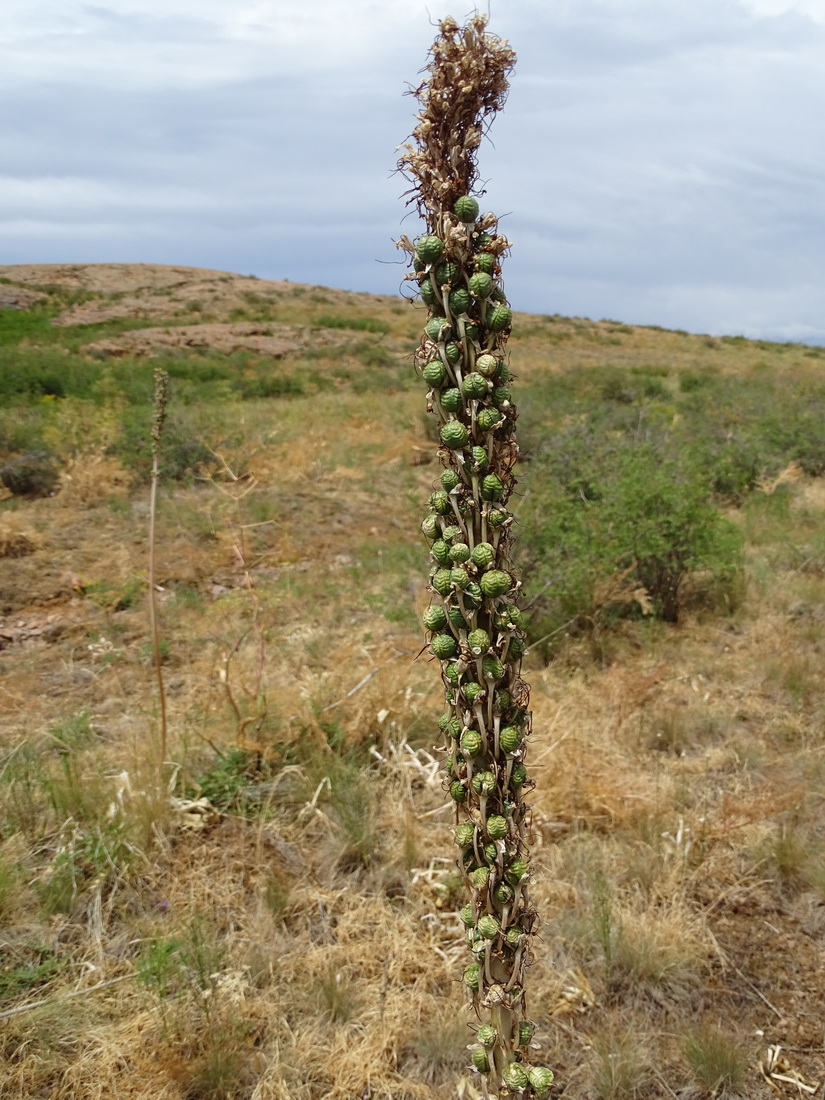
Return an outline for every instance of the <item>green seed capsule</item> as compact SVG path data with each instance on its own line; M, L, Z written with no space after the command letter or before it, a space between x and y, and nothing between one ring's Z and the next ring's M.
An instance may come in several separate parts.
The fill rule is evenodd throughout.
M488 914L486 914L478 920L478 930L483 937L488 940L494 939L500 931L500 923L497 918Z
M447 373L443 363L439 360L432 360L425 365L422 371L422 379L432 388L437 388L442 386L447 378Z
M497 410L492 408L486 408L478 411L476 421L479 429L485 432L493 431L502 421L501 413Z
M424 278L419 286L420 297L425 304L432 306L438 298L438 292L429 278Z
M486 1024L479 1027L477 1033L477 1040L487 1049L491 1049L495 1046L497 1039L497 1032L495 1026Z
M511 637L508 648L508 658L517 660L524 656L527 648L526 644L523 639L516 635Z
M437 517L434 515L429 515L422 521L421 528L422 532L428 539L433 540L437 538L440 529Z
M470 650L476 656L486 652L490 648L491 642L489 634L484 630L479 628L470 632L467 639L467 643Z
M490 247L494 241L494 237L489 232L483 231L475 239L476 248L479 250L484 250Z
M450 543L461 537L463 533L460 527L454 524L445 526L442 535L445 542Z
M527 1070L519 1063L510 1061L504 1069L502 1075L502 1080L509 1090L516 1092L528 1087L530 1083L530 1079Z
M502 905L509 905L512 901L514 897L514 891L507 883L501 882L497 884L494 892L494 896L497 902Z
M520 609L514 605L512 605L496 613L495 622L497 629L504 631L514 629L520 626L523 619Z
M452 332L451 326L444 318L434 317L429 320L425 326L425 331L429 339L437 343L448 340Z
M507 931L505 938L507 944L512 948L517 948L521 942L523 934L523 930L517 926L512 926Z
M464 602L466 607L471 610L477 610L483 601L483 593L480 585L475 582L471 582L466 588L464 592Z
M554 1074L548 1067L534 1067L529 1070L529 1080L538 1100L544 1100L548 1097L551 1086L554 1080Z
M472 468L474 472L481 472L488 466L488 455L485 447L473 446L471 449Z
M500 478L495 474L488 474L483 479L481 483L481 495L484 500L492 501L500 499L504 492L504 485Z
M488 515L488 525L495 529L501 528L507 523L510 518L510 513L502 509L492 509Z
M450 737L456 740L460 738L463 728L459 720L452 716L450 719L446 731Z
M479 252L474 259L474 263L477 270L492 275L497 267L497 260L494 254L486 252Z
M498 371L500 362L496 357L488 353L484 353L477 358L475 366L476 371L484 377L488 379L493 377Z
M440 660L447 660L455 655L457 650L457 645L456 641L451 634L438 634L433 638L430 648L432 653Z
M450 570L451 585L460 591L464 591L470 585L470 577L466 570L461 566L457 566Z
M512 704L512 698L509 692L503 689L496 692L494 704L494 712L500 715L506 713L510 708Z
M488 836L494 840L503 840L508 834L508 825L506 819L500 815L492 815L487 819L486 828Z
M503 678L505 671L505 666L498 658L493 655L486 655L482 661L482 673L485 680L495 682Z
M510 779L510 786L515 789L522 787L527 782L528 776L526 768L523 764L518 763L513 766Z
M459 343L451 342L445 345L445 353L447 361L450 365L454 366L462 359L462 353Z
M495 560L495 551L492 545L486 542L480 542L474 547L471 556L471 560L479 569L485 569L492 565Z
M434 235L424 235L417 240L416 247L416 255L426 264L431 264L437 262L443 254L444 250L444 243L440 238Z
M466 339L477 344L481 336L481 330L480 326L474 323L465 323L464 332Z
M480 968L478 964L471 964L463 970L463 980L466 986L473 991L478 991L480 980Z
M525 860L520 857L516 857L507 868L506 873L507 879L513 883L520 882L529 872L529 866Z
M461 479L459 475L455 470L448 469L443 471L440 477L440 481L445 491L449 493L461 483Z
M462 674L460 666L454 662L449 664L444 668L443 673L445 680L454 687L459 685Z
M455 202L453 208L455 214L459 221L466 223L472 223L478 218L479 210L479 205L477 200L473 196L465 195L458 198Z
M447 625L447 618L446 614L441 606L434 605L427 608L422 615L422 622L426 630L433 632L439 632L444 630Z
M489 771L484 771L475 774L472 779L472 787L477 795L488 794L495 789L496 781L495 775Z
M454 781L450 787L450 795L453 800L458 803L464 803L467 798L467 790L461 781Z
M451 388L442 392L440 396L440 401L443 408L446 412L455 413L461 409L463 403L462 400L461 391L457 388Z
M468 280L468 287L469 291L475 298L482 299L489 297L492 293L495 287L492 277L487 273L483 271L478 271Z
M429 505L433 511L440 515L443 515L450 511L450 501L447 493L442 491L436 491L429 497Z
M483 700L486 696L486 692L482 685L475 682L469 682L463 685L463 694L468 703L472 705Z
M515 726L506 726L500 730L499 737L499 742L500 746L505 753L514 753L519 749L521 742L521 732Z
M437 539L432 545L430 552L435 561L441 565L446 566L450 564L451 560L449 552L450 548L446 542L442 539Z
M473 1067L476 1071L485 1074L490 1073L490 1064L488 1055L486 1051L483 1047L476 1047L471 1052L471 1059Z
M482 575L479 583L485 596L492 598L500 597L508 592L512 586L512 579L510 575L500 570L489 570Z
M487 884L489 880L490 872L488 867L480 867L471 872L470 879L473 886L477 889L483 889Z
M459 421L453 420L443 426L440 433L442 442L448 447L452 449L460 449L466 446L469 440L469 432L466 426Z
M505 409L509 407L511 403L511 392L508 386L504 385L498 385L493 390L492 396L495 406L499 409Z
M475 827L470 823L465 822L456 827L454 835L456 844L462 848L466 848L473 844L475 833Z
M452 590L451 571L446 569L439 569L434 572L431 578L431 586L437 593L443 597L449 595Z
M484 858L486 863L491 866L497 862L498 856L498 852L495 843L489 843L484 846L483 851Z
M452 283L458 274L458 267L453 262L445 261L438 264L434 271L435 280L439 286L443 285L447 283Z
M466 313L470 307L471 303L471 298L469 292L464 288L456 288L449 293L448 298L449 309L453 316L460 316Z
M459 607L451 607L447 609L447 614L450 624L457 630L466 630L469 625L463 615Z
M459 916L463 924L468 928L473 928L475 924L475 912L474 908L471 904L467 904L459 911Z
M502 332L511 328L513 319L512 312L506 305L498 304L488 311L486 318L487 327L493 332Z
M449 557L452 561L458 564L462 564L470 559L471 554L469 546L465 543L461 542L455 542L448 548Z
M464 379L462 385L462 391L465 397L469 399L479 399L485 397L488 392L488 384L486 379L479 373L474 372L467 375Z
M518 1046L527 1047L532 1041L535 1031L535 1027L530 1021L521 1021L518 1026Z
M463 733L460 743L462 751L468 756L472 757L478 755L482 747L482 739L480 734L475 730L469 729Z

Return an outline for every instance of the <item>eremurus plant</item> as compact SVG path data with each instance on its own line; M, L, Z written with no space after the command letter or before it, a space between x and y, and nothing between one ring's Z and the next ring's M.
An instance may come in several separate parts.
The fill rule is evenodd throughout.
M528 807L523 798L532 785L524 761L530 729L529 688L520 675L525 643L516 581L510 563L513 517L507 506L515 484L516 420L505 349L513 318L501 285L501 261L509 246L493 214L482 214L473 192L477 184L476 151L488 123L504 103L515 55L506 42L486 32L486 19L477 13L463 28L450 18L441 21L424 82L414 93L421 104L411 142L405 146L398 167L415 184L410 195L427 229L415 242L404 236L397 244L412 256L412 279L430 314L414 362L428 388L428 407L438 415L442 473L421 528L430 542L432 602L422 616L432 654L440 663L447 704L440 725L446 739L446 787L455 805L458 863L471 899L460 911L472 960L462 974L479 1023L470 1057L485 1096L547 1098L554 1075L549 1069L529 1064L533 1027L527 1018L524 980L538 917L529 895Z

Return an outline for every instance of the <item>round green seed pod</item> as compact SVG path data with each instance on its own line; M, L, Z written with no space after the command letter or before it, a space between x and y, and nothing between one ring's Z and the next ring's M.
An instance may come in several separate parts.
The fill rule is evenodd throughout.
M450 624L457 630L466 630L469 624L468 624L461 611L460 607L451 607L447 609L447 614Z
M517 948L521 942L523 935L523 930L517 926L511 926L506 933L505 938L507 945L513 948Z
M443 670L443 674L446 681L455 687L459 685L462 674L462 671L458 663L453 662L445 666Z
M467 702L471 705L481 701L487 695L483 686L475 682L469 682L463 685L463 693Z
M500 730L499 737L499 742L500 746L505 753L514 753L519 749L521 742L521 731L513 726L506 726Z
M434 271L435 280L439 286L453 282L457 275L459 270L456 264L448 261L443 261L437 265Z
M499 410L492 408L485 408L478 411L476 419L477 424L480 429L485 432L493 431L502 421L502 417Z
M506 876L511 883L516 883L521 881L529 872L529 866L525 860L520 857L515 857L506 870Z
M479 373L474 372L467 375L462 382L462 391L465 397L469 399L477 399L485 397L488 392L488 387L487 380Z
M515 629L520 626L523 620L522 613L519 608L514 605L510 606L498 611L495 617L495 624L498 629L504 631Z
M464 288L456 288L449 293L448 298L449 309L453 316L460 316L466 313L470 307L471 303L471 298L469 292Z
M456 827L454 835L456 844L462 848L466 848L473 844L475 833L475 828L471 823L465 822Z
M476 248L479 250L483 250L488 249L492 244L495 238L489 232L483 231L476 236L475 241Z
M474 259L474 263L477 271L486 273L492 275L495 271L497 264L497 260L494 254L487 252L479 252Z
M463 970L463 980L465 985L473 991L478 991L480 982L480 968L478 964L471 964Z
M453 387L442 392L440 399L441 405L446 412L455 413L461 409L463 403L462 400L461 391L457 388Z
M470 650L476 656L485 653L490 649L491 641L489 634L484 630L479 628L470 632L467 638L467 643Z
M488 1023L479 1027L476 1036L479 1042L488 1050L494 1047L498 1038L496 1028Z
M486 864L491 866L497 862L498 856L498 852L495 843L489 843L485 845L484 844L483 853Z
M471 610L477 610L483 601L483 592L479 584L475 582L471 582L467 586L464 592L464 602L466 607Z
M486 1074L490 1072L490 1064L487 1052L483 1047L475 1047L471 1052L471 1059L473 1067L478 1073Z
M442 539L436 539L433 543L430 551L433 558L441 565L445 566L449 565L451 561L448 544Z
M500 815L491 815L487 820L486 827L487 833L490 838L494 840L503 840L508 834L508 825L506 819Z
M476 917L474 907L469 903L462 907L459 913L459 916L463 924L468 928L473 928L475 925L475 921Z
M457 218L464 223L472 223L478 218L479 212L479 205L477 200L473 197L469 195L463 195L456 200L453 207L453 210Z
M483 271L478 271L468 280L468 288L470 293L477 299L483 299L489 297L493 291L495 286L491 275Z
M439 295L430 278L425 278L419 285L419 291L422 301L431 307L437 300Z
M441 660L448 660L456 654L457 650L457 642L451 634L438 634L433 638L430 648L434 656Z
M480 542L474 547L471 556L472 563L481 569L486 569L494 563L495 559L495 551L492 545L486 542Z
M461 781L454 781L450 787L450 795L453 800L458 803L462 803L466 801L468 791Z
M509 1090L516 1092L520 1091L526 1088L530 1085L530 1079L527 1071L522 1064L515 1062L510 1062L504 1069L502 1075L502 1080Z
M476 730L468 729L463 733L460 743L462 752L471 757L478 755L482 747L482 740L481 736Z
M483 479L481 483L481 495L484 500L493 501L500 499L505 491L504 485L500 478L495 474L488 474Z
M509 905L512 901L514 897L514 891L506 882L499 882L494 891L494 897L497 902L502 905Z
M516 635L511 637L508 648L508 658L518 660L525 654L527 647L525 641L520 637Z
M532 1041L535 1031L535 1025L529 1021L521 1021L518 1026L518 1046L527 1047Z
M529 1081L538 1100L545 1100L548 1095L552 1084L554 1080L554 1074L548 1067L534 1067L529 1070Z
M486 321L487 327L493 332L502 332L511 328L513 319L512 312L506 305L498 304L487 312Z
M444 541L448 543L451 543L457 539L461 540L462 532L461 528L454 524L449 524L444 527L442 534Z
M487 379L494 377L499 369L500 364L500 360L488 353L484 353L476 359L475 367L476 371Z
M437 262L442 256L444 252L444 243L440 238L434 235L424 235L417 240L416 247L416 255L426 264L431 264Z
M472 779L472 786L475 793L481 795L490 793L495 789L496 783L496 776L490 771L483 771L475 774Z
M460 738L463 728L458 719L453 716L450 716L449 722L445 732L452 738L456 740Z
M505 409L509 407L511 403L511 392L508 386L504 385L498 385L493 390L492 396L495 406L499 409Z
M443 363L439 360L432 360L424 366L422 373L422 379L432 388L437 388L442 386L447 379L447 373Z
M479 583L485 596L492 598L500 597L508 592L512 586L512 579L510 575L500 570L489 570L482 575Z
M488 883L490 872L488 867L480 867L471 872L470 879L473 886L477 889L483 889Z
M448 552L450 560L458 564L462 564L470 559L471 554L469 546L465 543L461 542L455 542L449 547Z
M496 529L504 527L510 518L510 513L502 509L491 509L488 515L488 525Z
M451 571L446 569L439 569L434 572L431 578L431 586L437 593L443 597L449 595L452 590L451 575Z
M455 566L450 572L451 582L452 586L459 590L464 591L470 583L470 577L466 570L460 566Z
M469 440L469 432L466 426L459 421L453 420L445 424L442 428L440 434L442 442L451 449L461 449L466 446Z
M477 927L479 932L485 939L490 940L494 939L500 931L500 921L494 916L486 914L479 919Z
M524 786L528 778L528 774L525 765L518 763L513 766L510 778L510 786L515 789L519 789L520 787Z
M512 705L512 699L511 694L507 690L501 689L496 692L494 703L494 713L501 715L506 713Z
M442 607L437 605L432 605L425 610L422 615L422 622L426 630L433 632L439 632L444 630L447 625L447 616Z
M453 366L460 362L462 355L461 346L453 341L445 345L445 353L448 363Z
M442 491L436 491L429 497L429 505L436 514L443 515L450 511L450 501L447 493Z
M421 528L422 532L428 539L433 540L437 538L440 530L440 527L436 515L429 515L422 521Z
M482 663L482 673L485 680L495 682L503 678L505 674L505 667L501 660L491 654L484 657Z
M466 339L477 344L482 334L480 326L474 323L465 323L464 331Z
M437 343L448 340L452 332L450 324L440 317L433 317L425 325L425 331L429 339Z
M447 469L442 472L439 479L444 490L449 493L461 483L460 475L454 470Z
M471 451L472 467L475 472L483 471L488 466L488 455L486 449L480 446L472 446Z

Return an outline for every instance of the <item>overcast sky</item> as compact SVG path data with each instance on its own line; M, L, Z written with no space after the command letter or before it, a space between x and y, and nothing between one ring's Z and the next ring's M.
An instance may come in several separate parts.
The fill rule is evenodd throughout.
M391 241L403 231L414 237L419 223L404 216L404 181L393 173L398 147L412 130L415 102L403 92L417 80L435 33L432 22L450 13L461 21L471 8L406 0L1 0L0 49L3 166L0 170L0 263L138 261L205 266L350 289L397 294L403 269ZM734 334L825 343L825 0L491 0L490 30L508 39L519 55L508 103L481 150L480 167L487 189L481 207L501 214L514 250L505 267L505 286L514 308Z

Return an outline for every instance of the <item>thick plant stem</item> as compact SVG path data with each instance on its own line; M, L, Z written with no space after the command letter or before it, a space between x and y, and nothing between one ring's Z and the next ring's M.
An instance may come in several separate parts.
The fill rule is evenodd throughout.
M538 917L529 899L529 808L523 796L532 786L523 761L530 732L529 688L520 675L525 643L518 597L520 587L510 563L513 517L506 507L515 485L517 410L511 399L506 344L513 318L501 286L501 260L509 248L493 214L482 214L472 192L477 180L475 153L488 123L504 102L515 55L506 43L486 32L486 18L476 14L462 29L451 19L442 20L424 81L414 93L419 101L418 123L398 165L414 185L410 195L428 230L414 242L404 236L397 244L411 254L413 270L409 275L430 313L414 362L429 389L427 407L438 412L443 472L421 529L431 542L430 604L423 617L433 655L440 663L447 708L439 723L446 740L446 786L455 804L458 865L471 899L460 911L473 961L464 968L464 980L479 1024L471 1057L485 1096L548 1097L553 1073L527 1061L533 1029L526 1017L524 978Z

